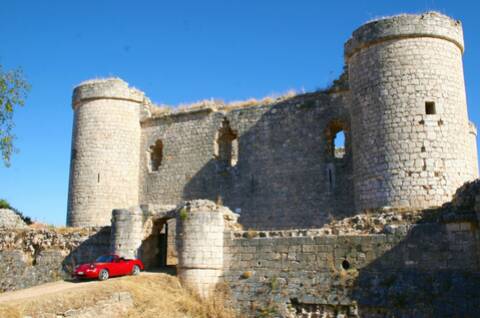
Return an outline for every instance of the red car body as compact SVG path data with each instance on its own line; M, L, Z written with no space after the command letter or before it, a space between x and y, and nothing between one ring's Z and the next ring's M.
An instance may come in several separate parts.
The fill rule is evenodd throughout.
M143 264L139 259L126 259L117 255L105 255L99 257L94 263L87 263L76 266L73 275L77 278L86 278L104 280L110 277L126 275L135 275L145 268Z

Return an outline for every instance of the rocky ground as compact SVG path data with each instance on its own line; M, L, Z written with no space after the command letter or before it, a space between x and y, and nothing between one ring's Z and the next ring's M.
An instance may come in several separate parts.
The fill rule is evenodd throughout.
M15 213L16 212L10 209L0 209L0 228L26 228L27 224L22 219L19 214Z

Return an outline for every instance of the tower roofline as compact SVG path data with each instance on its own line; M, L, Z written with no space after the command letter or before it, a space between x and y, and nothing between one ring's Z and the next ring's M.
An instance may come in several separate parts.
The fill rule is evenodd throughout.
M145 101L145 94L140 90L130 87L128 83L119 78L107 78L103 79L94 79L83 82L74 88L72 99L73 110L86 101L97 99L108 99L125 100L133 102L141 103Z
M371 45L394 39L422 37L440 38L451 42L458 46L462 53L464 52L463 32L461 22L452 18L434 11L421 14L404 14L372 21L363 25L354 31L351 38L344 44L344 51L345 59L347 59L360 50Z

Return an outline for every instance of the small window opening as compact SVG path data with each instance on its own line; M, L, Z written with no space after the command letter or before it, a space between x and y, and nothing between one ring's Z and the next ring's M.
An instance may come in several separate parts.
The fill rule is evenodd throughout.
M348 270L350 267L350 262L349 264L348 260L343 260L342 263L342 267L344 270Z
M97 183L100 183L100 173L98 173L97 178Z
M430 101L426 102L425 103L425 112L427 115L431 115L436 114L436 110L435 103Z
M222 123L222 127L219 129L216 142L215 156L220 163L225 167L232 167L236 165L238 161L238 142L237 133L231 129L229 121L225 118Z
M343 159L345 156L348 148L347 143L347 135L345 125L342 121L338 120L333 120L326 129L325 133L327 141L327 154L332 157L338 159Z
M421 152L426 152L426 147L424 146L421 147Z
M340 130L334 137L334 141L333 139L334 145L334 157L337 158L341 159L342 158L345 156L345 134L343 130Z
M154 145L151 146L149 150L150 158L150 170L153 171L158 171L159 168L162 162L163 156L163 144L161 140L157 140Z

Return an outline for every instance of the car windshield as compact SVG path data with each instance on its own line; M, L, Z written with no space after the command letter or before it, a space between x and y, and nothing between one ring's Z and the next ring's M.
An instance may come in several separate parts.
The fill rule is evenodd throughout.
M96 262L101 263L108 263L113 262L114 256L112 255L105 255L98 257L96 260Z

